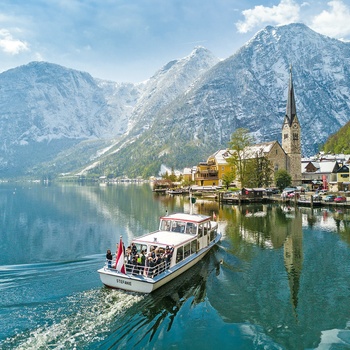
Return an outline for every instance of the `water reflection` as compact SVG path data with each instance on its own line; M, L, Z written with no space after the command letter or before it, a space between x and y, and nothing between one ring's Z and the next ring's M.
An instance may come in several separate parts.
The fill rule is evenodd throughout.
M348 213L338 210L285 207L265 205L233 206L220 208L220 218L227 221L225 244L229 253L225 258L222 271L222 283L225 287L216 291L221 304L213 304L229 322L237 322L240 318L263 325L267 332L289 349L316 347L319 340L319 331L331 328L340 321L345 326L350 318L344 314L343 306L335 303L335 298L345 303L345 295L350 296L350 282L344 282L350 275L349 260L344 256L349 254ZM232 295L231 303L224 300L225 296ZM293 338L294 342L288 343L288 338ZM339 235L328 234L331 232ZM296 339L299 334L300 340Z
M303 246L302 225L302 221L301 214L297 211L292 225L288 224L286 225L287 229L286 238L284 244L284 263L288 276L289 286L290 290L291 300L293 307L294 312L297 316L298 297L300 280L302 270L303 256Z

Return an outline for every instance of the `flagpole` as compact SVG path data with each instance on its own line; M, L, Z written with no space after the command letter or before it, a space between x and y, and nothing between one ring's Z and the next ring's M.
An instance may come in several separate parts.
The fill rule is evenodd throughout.
M116 269L120 272L125 274L126 273L124 257L124 251L123 247L122 236L120 236L120 240L117 252L116 261Z

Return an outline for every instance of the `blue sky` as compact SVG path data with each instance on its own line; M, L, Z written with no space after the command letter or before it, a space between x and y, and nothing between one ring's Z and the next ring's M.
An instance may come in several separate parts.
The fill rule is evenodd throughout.
M94 77L121 82L139 82L147 79L169 61L188 56L195 46L204 46L219 58L226 58L233 54L257 32L267 25L278 25L296 22L302 22L321 34L346 41L350 41L350 0L264 0L92 0L0 0L0 72L34 61L45 61L88 72Z

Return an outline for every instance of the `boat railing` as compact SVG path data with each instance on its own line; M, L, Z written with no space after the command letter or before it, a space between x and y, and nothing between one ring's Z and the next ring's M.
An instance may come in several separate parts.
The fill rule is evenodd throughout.
M126 271L127 274L138 275L142 275L146 277L150 277L152 278L160 274L166 270L169 269L170 265L170 261L164 261L166 260L162 261L158 264L154 266L150 266L135 264L126 263L125 265ZM115 270L115 268L110 260L107 260L105 266L111 270Z

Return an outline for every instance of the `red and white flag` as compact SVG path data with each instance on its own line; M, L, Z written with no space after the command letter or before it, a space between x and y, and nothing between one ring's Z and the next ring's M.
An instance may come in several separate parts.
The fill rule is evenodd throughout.
M117 254L116 259L116 270L122 273L126 274L126 271L124 263L124 252L122 240L122 237L120 237L120 242L118 246Z

